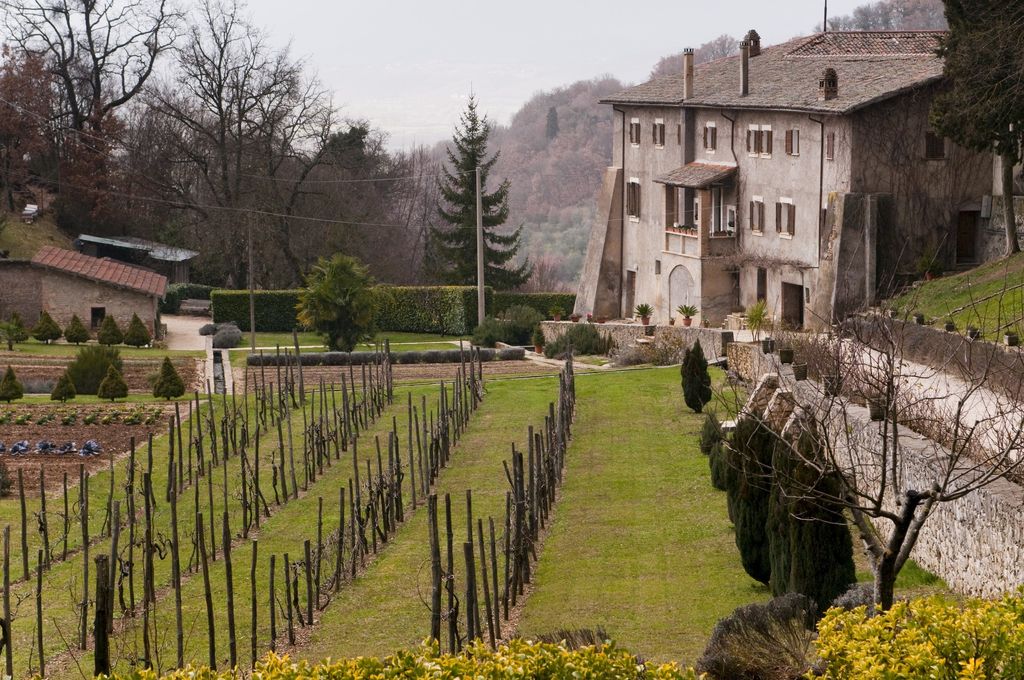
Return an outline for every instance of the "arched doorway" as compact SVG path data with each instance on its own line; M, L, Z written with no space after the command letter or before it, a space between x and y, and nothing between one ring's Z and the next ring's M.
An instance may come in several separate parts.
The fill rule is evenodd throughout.
M696 298L696 292L692 275L684 265L678 265L671 270L669 277L669 315L673 316L678 307L683 304L698 306Z

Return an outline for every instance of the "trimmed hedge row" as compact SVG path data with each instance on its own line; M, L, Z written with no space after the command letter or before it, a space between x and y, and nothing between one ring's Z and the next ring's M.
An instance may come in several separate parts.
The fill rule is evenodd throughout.
M476 327L477 311L477 288L470 286L377 286L379 304L377 324L379 330L450 335L467 335ZM257 330L267 332L288 332L297 327L296 307L302 290L255 291L255 311ZM496 315L514 305L528 305L547 317L552 306L562 307L566 315L571 314L575 301L575 295L559 293L524 293L494 292L488 286L485 290L485 306ZM249 307L248 290L215 290L210 295L214 323L235 322L243 332L249 331Z
M300 363L304 366L339 366L369 364L375 363L378 359L378 353L371 351L357 351L355 352L312 352L300 354ZM390 352L391 362L398 364L424 364L457 363L471 358L468 350L451 349L444 350L408 351ZM525 350L520 347L499 349L479 348L480 360L484 362L499 361L512 361L525 359ZM273 354L251 354L246 358L249 366L269 366L294 364L294 354Z
M178 312L182 301L188 299L194 299L209 300L215 287L206 285L189 283L175 283L167 286L164 298L160 301L159 311L163 314L174 314Z
M264 332L289 332L298 327L296 308L301 290L297 289L265 290L255 291L255 317L257 330ZM250 331L249 320L249 292L245 290L218 290L212 292L210 297L214 323L234 322L242 332Z
M252 676L261 680L371 680L385 678L430 678L434 680L452 680L471 678L482 680L548 678L577 678L634 680L696 680L696 674L673 663L666 664L642 663L632 654L611 644L568 650L565 645L514 640L491 652L482 642L476 642L459 654L440 654L436 644L397 652L385 658L361 657L327 661L315 664L305 661L296 661L270 653L257 664ZM208 667L188 667L160 675L155 670L138 667L112 676L112 680L234 680L241 674L234 670L213 671Z
M472 332L477 320L477 288L470 286L381 286L377 289L380 294L377 322L379 330L454 335L464 335ZM485 287L485 307L489 307L493 296L492 288Z
M576 295L572 293L530 293L508 292L496 292L493 297L493 306L492 315L497 316L510 307L519 305L528 306L538 311L547 319L551 317L550 310L555 307L560 307L566 317L572 314L575 306Z

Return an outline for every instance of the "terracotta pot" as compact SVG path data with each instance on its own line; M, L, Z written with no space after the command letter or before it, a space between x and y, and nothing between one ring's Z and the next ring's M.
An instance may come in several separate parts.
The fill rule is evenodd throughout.
M646 326L646 325L650 325L650 317L648 316L643 316L645 317L641 317L642 324Z
M936 277L930 272L926 272L925 275L925 279L926 281L930 281L934 279Z
M555 315L553 315L553 320L557 322L562 320L562 316L557 314Z
M543 352L543 347L539 345L535 345L534 348L535 353L540 354L544 353Z
M688 327L691 326L692 321L692 317L684 317L683 320L683 324Z
M670 317L669 321L669 325L672 326L674 326L676 321L675 317Z

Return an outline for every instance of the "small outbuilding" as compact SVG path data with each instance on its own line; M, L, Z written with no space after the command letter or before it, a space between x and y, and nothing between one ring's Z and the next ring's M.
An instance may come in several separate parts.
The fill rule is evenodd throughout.
M7 319L14 312L18 312L27 326L34 325L43 310L47 311L63 329L74 314L93 329L97 329L106 316L113 316L122 327L126 326L133 314L137 314L156 338L160 333L159 302L166 292L168 281L166 276L147 269L47 245L31 260L0 260L0 318Z
M195 251L130 236L98 236L81 233L75 241L75 247L79 252L93 257L108 258L131 265L141 266L167 276L169 283L188 283L190 275L190 263L199 253Z

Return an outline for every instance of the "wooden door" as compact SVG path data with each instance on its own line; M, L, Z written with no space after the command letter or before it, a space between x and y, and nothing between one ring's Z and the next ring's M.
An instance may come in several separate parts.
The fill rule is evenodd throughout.
M975 211L961 211L959 215L957 227L956 250L956 262L961 263L970 263L975 262L977 258L976 249L979 212Z

